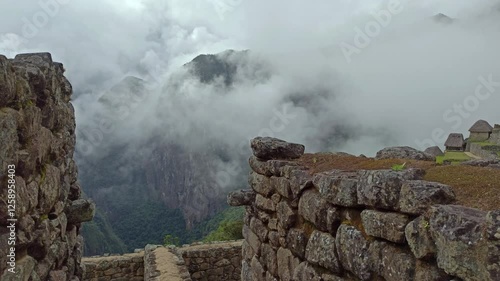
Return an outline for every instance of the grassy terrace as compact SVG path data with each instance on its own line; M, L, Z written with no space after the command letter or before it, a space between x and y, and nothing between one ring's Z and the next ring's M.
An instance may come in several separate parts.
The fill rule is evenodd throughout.
M426 170L425 180L443 183L452 186L458 200L457 204L484 210L494 210L500 208L500 169L455 165L439 165L433 162L427 161L408 160L400 159L391 159L377 160L369 158L363 158L351 156L342 156L323 153L317 154L306 154L296 161L310 168L311 173L316 173L334 169L347 170L357 170L364 169L368 170L385 169L391 169L392 165L406 163L406 168L421 168Z
M450 161L452 165L455 165L460 163L461 162L466 161L471 159L471 157L470 157L463 152L445 152L445 155L443 156L437 156L436 159L436 163L439 164L443 164L444 161Z

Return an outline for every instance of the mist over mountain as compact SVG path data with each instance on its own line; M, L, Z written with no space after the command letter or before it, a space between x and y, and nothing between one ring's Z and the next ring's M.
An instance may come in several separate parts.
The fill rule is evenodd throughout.
M226 192L246 185L246 162L250 153L248 141L258 135L268 135L304 144L309 151L344 151L355 154L374 155L380 148L393 145L426 146L443 144L448 132L465 132L476 119L498 120L500 99L500 72L499 1L400 1L399 12L387 15L389 1L318 1L307 4L296 1L243 1L237 5L226 3L223 10L215 1L176 1L132 0L123 2L91 0L60 5L44 26L33 23L34 16L44 8L27 1L0 9L3 24L0 28L0 52L10 56L21 52L50 51L56 61L63 61L75 93L74 103L77 122L77 158L83 190L97 202L98 209L114 223L124 221L128 213L138 213L147 204L163 206L189 228L222 209ZM474 105L474 95L481 78L490 80L491 94ZM380 29L373 37L365 31L377 23ZM25 22L31 22L37 31L26 34L30 25ZM114 224L114 228L124 231L128 228ZM438 129L444 131L441 135L433 133Z

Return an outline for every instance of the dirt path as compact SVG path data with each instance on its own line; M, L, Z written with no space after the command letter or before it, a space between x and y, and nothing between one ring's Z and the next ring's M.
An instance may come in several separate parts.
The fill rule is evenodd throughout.
M483 159L480 157L475 155L470 152L465 152L466 155L474 159Z
M157 269L160 273L156 280L163 281L184 281L181 277L181 273L178 266L176 264L176 256L172 253L165 247L160 247L155 249L156 265Z

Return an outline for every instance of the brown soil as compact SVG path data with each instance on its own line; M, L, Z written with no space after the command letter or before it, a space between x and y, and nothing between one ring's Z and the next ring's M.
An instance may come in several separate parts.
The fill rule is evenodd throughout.
M160 276L158 278L159 281L183 281L179 267L176 264L176 256L172 253L165 247L160 247L155 249L154 253L156 258L156 263L157 269L160 273Z
M500 209L500 169L465 166L442 166L429 161L406 160L400 159L392 159L376 160L372 158L366 158L322 153L316 154L306 154L296 161L310 169L312 174L335 169L351 171L363 169L365 170L390 169L393 165L406 163L406 168L421 168L426 170L425 180L443 183L452 187L456 195L458 204L487 211Z

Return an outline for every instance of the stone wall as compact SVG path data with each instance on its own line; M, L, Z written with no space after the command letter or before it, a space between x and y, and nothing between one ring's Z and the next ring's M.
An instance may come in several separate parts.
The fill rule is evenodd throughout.
M183 259L189 271L192 280L197 281L211 280L224 281L235 281L240 280L242 258L241 257L241 251L242 241L236 241L234 242L229 242L202 244L177 248L178 253Z
M74 111L70 102L72 87L63 74L64 70L62 64L53 62L49 53L17 55L13 60L0 55L0 234L0 280L80 280L82 273L80 263L82 252L82 238L79 234L81 223L92 219L95 206L90 202L80 198L81 190L77 180L77 168L73 158L75 143L75 124Z
M254 154L249 161L252 171L249 177L251 189L232 193L228 196L228 201L232 206L246 205L241 280L318 280L385 280L389 281L414 280L500 280L500 211L485 212L451 204L456 200L450 186L421 180L424 172L415 168L401 171L384 170L368 171L345 171L335 170L313 174L293 160L280 160L301 157L296 153L304 150L302 146L268 138L257 138L251 142Z
M476 143L470 143L470 152L473 154L485 159L494 159L498 158L498 155L494 152L483 149L481 145Z
M140 281L144 280L144 251L137 253L127 254L119 256L95 257L88 257L82 258L82 264L84 269L83 280L86 281L116 281L121 280L136 281Z
M221 281L233 281L240 280L242 260L241 256L242 241L232 241L205 243L196 243L179 247L171 246L147 245L144 250L138 253L116 256L82 258L84 281L111 281L126 280L137 281L141 280L152 281L166 280L171 281L208 281L212 280Z
M495 126L492 133L490 137L490 142L496 143L496 144L500 145L500 125L495 125Z

